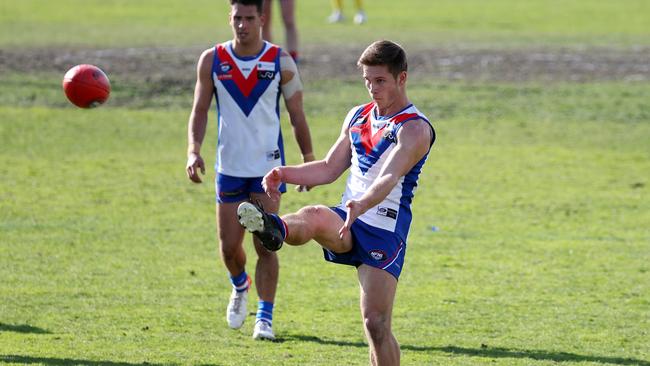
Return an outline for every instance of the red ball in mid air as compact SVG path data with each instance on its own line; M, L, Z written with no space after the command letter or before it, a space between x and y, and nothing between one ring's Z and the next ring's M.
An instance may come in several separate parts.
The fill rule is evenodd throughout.
M73 67L65 73L62 83L63 89L68 99L75 105L81 108L93 108L102 104L108 99L111 89L109 79L103 71L94 65L82 64Z

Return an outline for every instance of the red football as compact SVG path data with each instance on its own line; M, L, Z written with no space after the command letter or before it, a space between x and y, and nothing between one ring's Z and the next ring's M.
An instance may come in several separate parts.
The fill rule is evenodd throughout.
M103 71L94 65L82 64L73 67L65 73L62 83L63 89L68 99L75 105L81 108L91 108L96 107L102 104L108 99L111 89L109 79Z

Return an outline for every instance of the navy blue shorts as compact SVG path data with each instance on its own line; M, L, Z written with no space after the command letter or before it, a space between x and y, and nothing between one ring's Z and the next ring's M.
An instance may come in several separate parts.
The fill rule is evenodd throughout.
M366 264L387 271L398 280L404 264L406 244L398 235L390 231L371 226L357 219L352 225L351 230L353 244L353 248L349 252L343 253L335 253L327 249L323 248L325 260L335 263L350 265L358 267L362 264ZM347 215L346 211L334 207L330 208L335 212L345 221Z
M234 177L217 173L215 180L216 194L216 201L219 203L230 203L244 201L249 199L251 193L264 193L264 190L262 186L262 177L244 178ZM281 193L286 192L286 184L283 183L279 188Z

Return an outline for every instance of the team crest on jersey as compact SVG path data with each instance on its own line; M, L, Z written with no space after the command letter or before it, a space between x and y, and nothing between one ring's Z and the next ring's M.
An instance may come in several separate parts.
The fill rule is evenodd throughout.
M216 75L218 80L227 80L232 79L232 74L229 72L232 70L232 66L226 61L221 63L220 63L219 67L220 73Z
M386 253L384 251L376 249L369 251L369 255L375 260L378 261L382 261L386 259L387 257Z
M228 73L231 69L232 71L232 67L228 61L220 63L219 67L220 67L221 72L226 73Z

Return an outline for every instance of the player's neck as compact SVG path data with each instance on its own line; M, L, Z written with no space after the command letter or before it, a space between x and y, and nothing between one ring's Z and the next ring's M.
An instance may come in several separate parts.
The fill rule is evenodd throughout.
M240 57L255 56L260 53L264 46L264 42L260 37L257 41L248 43L243 43L234 38L232 45L233 50L236 55Z
M376 103L377 107L377 114L380 116L391 116L401 111L407 107L411 103L405 94L385 103Z

